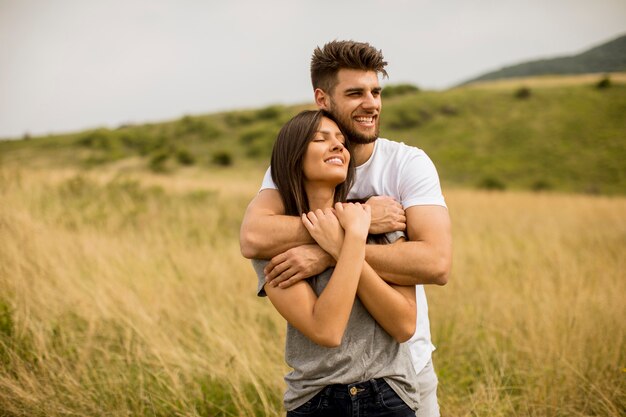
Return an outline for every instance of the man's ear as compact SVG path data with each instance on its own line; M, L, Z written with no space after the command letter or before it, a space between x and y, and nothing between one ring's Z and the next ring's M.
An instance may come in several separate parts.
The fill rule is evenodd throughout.
M316 88L314 92L315 102L318 108L321 110L329 111L330 109L330 96L323 91L322 89L318 88Z

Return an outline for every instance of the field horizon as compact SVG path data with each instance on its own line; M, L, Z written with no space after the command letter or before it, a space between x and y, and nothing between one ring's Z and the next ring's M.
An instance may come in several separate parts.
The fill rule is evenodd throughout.
M587 194L626 195L626 167L622 162L626 157L626 117L626 73L547 76L477 83L442 91L421 91L415 86L387 85L383 91L383 106L380 136L421 148L433 159L444 183L461 188L554 191ZM116 167L125 170L146 171L169 175L192 166L210 171L221 167L247 170L267 167L273 143L279 128L296 113L313 105L304 103L296 105L279 105L200 115L187 115L179 119L143 124L131 124L42 137L25 136L20 140L0 141L0 164L20 161L24 166L61 169L65 167L94 171Z

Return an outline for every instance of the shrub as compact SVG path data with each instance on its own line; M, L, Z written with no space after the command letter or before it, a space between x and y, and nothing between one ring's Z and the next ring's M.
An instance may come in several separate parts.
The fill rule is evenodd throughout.
M257 110L256 115L257 119L262 120L268 120L277 119L281 115L283 110L281 106L273 105Z
M270 127L257 127L246 130L241 133L239 139L242 144L246 146L246 155L250 157L255 157L263 155L270 155L276 136L278 128Z
M534 181L531 185L531 189L534 191L543 191L551 189L552 187L549 181L541 179Z
M183 165L193 165L196 161L194 156L191 152L186 149L179 149L176 153L176 158L179 163Z
M396 107L391 111L387 110L386 121L387 126L393 129L408 129L419 126L433 117L428 111L421 109L417 110L406 107Z
M109 150L116 145L114 145L118 138L114 134L107 129L97 129L99 130L92 131L80 137L77 142L79 145L95 149L105 150Z
M144 156L154 151L159 148L164 146L167 140L164 136L155 137L143 130L136 129L119 133L119 138L126 148L134 150L140 155Z
M161 150L156 153L150 158L149 165L150 169L154 172L163 173L169 170L167 163L170 157L170 153L165 150Z
M442 105L440 109L440 113L447 116L454 116L458 115L459 112L457 107L450 105Z
M515 98L520 99L527 99L531 96L531 92L530 88L526 87L521 87L515 91L514 96Z
M213 163L220 166L228 166L232 165L233 159L230 153L226 151L218 151L213 154L212 159Z
M256 117L248 112L230 112L224 115L224 120L229 127L236 127L248 125L252 123L256 120Z
M221 130L206 120L197 117L185 116L176 123L176 135L180 136L191 135L197 135L203 138L210 139L218 137L222 134Z
M389 98L397 96L409 94L418 92L421 90L417 86L407 83L402 84L392 85L386 85L382 91L382 98Z
M478 184L479 189L491 190L505 190L506 186L503 182L496 178L491 176L486 176L488 177L484 177Z
M610 77L607 75L606 74L603 78L596 83L596 88L599 89L605 89L610 87L611 85Z

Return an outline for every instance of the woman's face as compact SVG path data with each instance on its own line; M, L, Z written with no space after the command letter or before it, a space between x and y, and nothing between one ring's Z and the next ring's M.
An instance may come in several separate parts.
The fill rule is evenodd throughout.
M345 181L346 179L350 155L345 146L345 139L336 123L330 119L322 117L319 128L315 133L313 138L309 143L303 159L303 171L306 182L325 182L334 188L337 185Z

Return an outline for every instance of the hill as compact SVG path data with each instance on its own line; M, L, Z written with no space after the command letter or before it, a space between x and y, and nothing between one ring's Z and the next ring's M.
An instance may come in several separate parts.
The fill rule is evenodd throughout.
M574 74L597 73L605 73L626 71L626 34L615 39L590 49L577 55L531 61L509 66L465 81L462 85L480 81L553 74Z
M511 83L492 88L487 84L441 91L412 91L385 99L381 122L381 136L423 148L434 161L445 186L475 187L493 189L550 190L579 193L626 194L626 99L626 85L618 77L598 88L600 79L589 80L587 75L580 83L550 84L524 80L531 88L524 87L524 83ZM122 126L116 129L100 129L63 135L0 142L0 165L13 165L46 169L50 168L79 167L86 170L117 170L121 172L148 170L168 175L191 167L204 170L227 169L237 170L260 169L267 166L274 139L280 127L297 112L312 105L276 106L205 115L190 115L177 120L160 123Z

